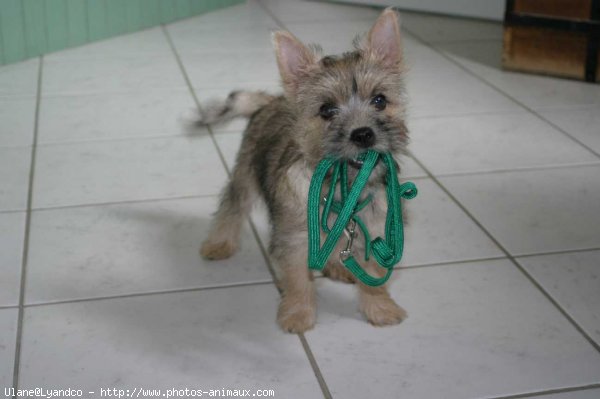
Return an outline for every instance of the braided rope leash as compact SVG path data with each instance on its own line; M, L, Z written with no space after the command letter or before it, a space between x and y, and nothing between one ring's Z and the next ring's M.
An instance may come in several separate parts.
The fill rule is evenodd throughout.
M340 252L340 259L343 265L364 284L371 286L379 286L385 283L391 275L394 266L400 261L403 251L404 241L401 199L413 199L417 194L417 188L411 181L399 185L395 163L391 154L369 150L359 158L364 162L350 188L348 185L347 162L328 158L321 160L314 173L310 183L308 199L308 267L313 270L322 270L333 250L344 232L349 237L346 249ZM360 196L367 183L370 176L378 161L383 161L387 169L386 178L387 209L385 229L385 238L377 237L372 241L367 227L358 214L373 199L370 195L359 203ZM365 261L369 260L371 254L377 263L386 270L385 276L378 278L371 276L361 267L352 254L352 248L356 225L360 228L365 239ZM321 195L327 174L331 170L329 191L324 199L323 211L320 216ZM337 217L332 227L328 227L328 219L331 212L337 213ZM340 201L334 201L334 195L339 184ZM326 235L325 241L321 247L321 229Z

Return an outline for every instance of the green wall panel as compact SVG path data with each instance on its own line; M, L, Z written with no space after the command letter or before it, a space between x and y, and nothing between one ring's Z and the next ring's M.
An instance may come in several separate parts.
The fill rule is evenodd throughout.
M81 0L66 0L68 29L68 46L75 46L88 42L87 15L86 2Z
M117 35L127 32L127 18L126 11L125 2L121 0L107 0L107 14L108 28L111 33Z
M176 18L184 18L185 16L190 14L190 1L188 0L176 0L175 6L176 10Z
M168 23L174 20L175 18L175 1L165 1L161 0L159 1L160 9L160 19L161 23Z
M12 62L27 58L26 47L26 41L25 37L23 5L20 0L2 0L2 13L0 13L0 25L2 28L2 34L4 57L4 62Z
M113 36L131 32L199 14L216 9L240 3L245 0L0 0L0 65L18 61L50 52Z
M3 43L2 32L0 28L0 65L4 64L4 56Z
M25 30L26 38L26 51L27 57L33 57L47 52L48 47L45 23L46 19L45 14L45 3L38 0L22 0L25 18L24 25L28 28Z
M128 28L135 31L143 28L142 18L142 14L143 4L141 4L139 0L130 0L125 3L127 23L126 24Z
M48 51L55 51L67 47L68 43L68 33L67 10L66 0L52 0L47 3L45 8L46 12L46 24Z
M87 12L88 37L90 41L98 40L108 36L108 31L106 7L106 0L86 0Z
M142 8L141 6L142 14L142 26L145 28L159 24L160 24L160 11L159 0L139 0L144 3Z

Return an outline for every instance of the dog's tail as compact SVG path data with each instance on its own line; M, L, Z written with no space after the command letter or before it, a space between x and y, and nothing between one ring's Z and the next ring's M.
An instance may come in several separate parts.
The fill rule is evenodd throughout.
M223 123L231 119L238 117L249 117L276 97L263 91L232 91L225 100L211 100L201 105L200 118L194 122L198 126L202 126L213 125Z

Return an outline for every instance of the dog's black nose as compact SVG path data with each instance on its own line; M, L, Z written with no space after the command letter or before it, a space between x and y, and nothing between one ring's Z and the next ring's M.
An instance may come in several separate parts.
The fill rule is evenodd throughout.
M362 127L356 129L352 131L350 136L350 140L359 146L365 148L371 147L375 142L375 134L371 128L367 127Z

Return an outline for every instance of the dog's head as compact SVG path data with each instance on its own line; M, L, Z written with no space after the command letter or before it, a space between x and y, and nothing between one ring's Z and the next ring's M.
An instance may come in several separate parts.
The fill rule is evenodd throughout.
M403 150L407 140L407 131L404 121L404 107L402 73L403 63L401 40L397 14L391 9L385 9L363 40L355 40L355 50L339 56L320 56L317 48L306 46L288 32L274 32L274 42L278 64L286 97L292 104L298 115L299 123L297 139L307 159L314 162L326 155L346 160L358 167L357 156L369 149L384 152L398 153Z

